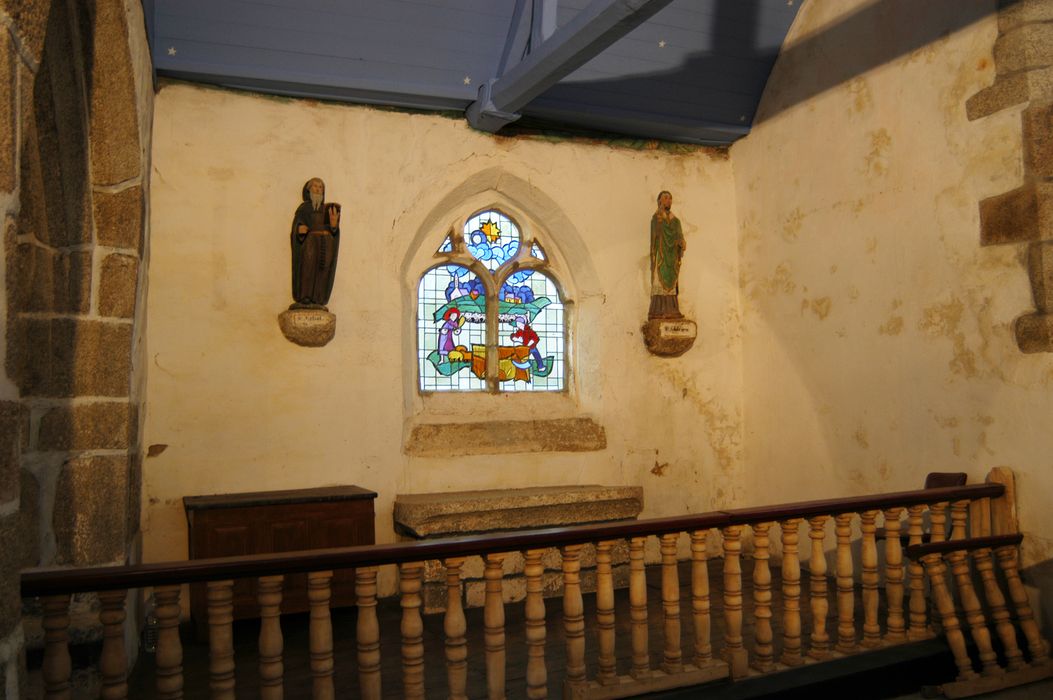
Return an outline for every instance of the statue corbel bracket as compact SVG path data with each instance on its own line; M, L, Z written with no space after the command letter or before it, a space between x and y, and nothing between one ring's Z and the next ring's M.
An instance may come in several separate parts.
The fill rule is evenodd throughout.
M693 347L697 334L697 324L693 321L683 318L651 318L642 327L643 338L648 351L657 356L666 357L676 357L682 355Z
M336 316L323 306L295 304L278 316L279 326L286 339L298 345L306 347L321 347L327 344L335 337L336 323Z

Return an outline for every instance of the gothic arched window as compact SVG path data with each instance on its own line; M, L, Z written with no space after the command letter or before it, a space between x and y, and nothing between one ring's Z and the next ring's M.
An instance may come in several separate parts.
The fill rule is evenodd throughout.
M442 261L424 272L419 281L417 299L417 348L419 385L420 391L559 391L565 389L565 324L563 298L542 246L534 237L524 237L519 227L509 216L493 208L471 215L460 232L454 231L440 244L435 256Z

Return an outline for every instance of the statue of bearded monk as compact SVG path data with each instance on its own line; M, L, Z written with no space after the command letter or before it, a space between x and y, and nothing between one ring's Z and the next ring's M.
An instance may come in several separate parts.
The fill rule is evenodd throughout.
M340 204L324 202L325 184L320 178L312 178L305 183L302 192L303 203L296 209L290 234L292 254L292 295L295 302L291 308L307 306L326 307L333 287L339 246L339 234Z

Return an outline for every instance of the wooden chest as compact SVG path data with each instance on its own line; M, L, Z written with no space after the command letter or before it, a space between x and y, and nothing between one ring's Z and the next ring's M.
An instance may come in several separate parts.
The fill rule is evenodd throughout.
M374 503L377 493L355 486L341 486L308 489L184 497L183 501L189 528L189 558L194 559L371 544L375 542ZM306 573L287 576L283 586L282 613L305 612L308 608ZM234 619L258 617L255 579L242 579L234 583ZM351 569L333 572L331 607L354 605L354 573ZM191 585L191 611L199 636L207 632L207 604L205 583Z

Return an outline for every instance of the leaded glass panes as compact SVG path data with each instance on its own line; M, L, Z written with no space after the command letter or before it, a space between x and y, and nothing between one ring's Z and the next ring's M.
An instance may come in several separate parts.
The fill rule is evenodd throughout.
M420 387L422 391L444 391L448 390L473 391L485 390L486 308L486 296L476 275L465 267L454 265L445 265L431 269L425 273L420 282L418 292L418 315L417 322Z
M497 211L489 210L476 215L469 219L464 228L464 240L468 252L482 262L492 273L519 252L520 240L518 227L505 215Z
M530 297L530 302L503 300L499 302L499 361L498 372L502 390L515 391L559 390L564 388L564 324L563 305L555 285L544 273L527 271L513 274L512 278L525 274L516 286L518 297Z
M565 325L563 301L557 286L546 269L546 257L539 243L531 242L529 251L524 250L519 228L508 216L493 209L471 216L463 230L464 249L455 250L449 237L445 238L436 253L451 262L428 270L421 279L418 291L418 360L421 391L478 391L487 389L487 355L496 352L496 374L489 379L500 391L559 391L565 387ZM457 258L463 250L472 256L494 277L490 294L482 280ZM496 323L496 345L487 343L487 323ZM496 313L488 319L488 304L496 304Z

